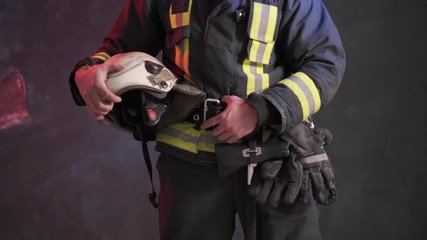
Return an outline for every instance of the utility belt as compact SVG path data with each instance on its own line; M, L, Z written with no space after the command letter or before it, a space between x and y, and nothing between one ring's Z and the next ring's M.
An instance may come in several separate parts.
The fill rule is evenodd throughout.
M274 141L262 141L262 132L249 139L245 139L238 143L231 144L223 143L219 143L215 144L215 154L217 159L216 161L220 178L224 177L234 172L243 167L248 166L248 185L250 183L255 166L260 163L265 161L279 158L283 158L289 155L288 146L289 148L289 143L276 135ZM204 121L222 112L225 108L226 104L217 99L207 98L199 106L184 118L184 122L195 123L194 129L200 130L200 126Z
M200 130L200 125L205 121L210 118L215 116L222 112L225 108L226 104L222 102L218 99L210 98L206 98L203 102L203 104L201 104L194 110L184 118L184 121L196 124L194 128L198 130ZM206 130L210 130L212 129L208 129Z
M278 158L283 158L289 155L288 146L289 148L289 143L277 136L276 136L275 140L266 142L262 141L261 133L252 138L243 140L239 143L230 144L224 143L215 144L215 153L217 158L218 170L220 177L224 177L241 168L247 166L248 168L248 183L249 185L254 168L258 163ZM183 119L183 121L196 124L193 129L200 130L200 125L206 120L219 114L225 109L226 105L218 99L210 98L206 98L201 104Z
M308 127L303 122L281 135L271 135L265 142L256 137L243 140L242 143L226 144L215 144L215 152L217 159L218 169L220 177L224 177L234 172L243 167L247 167L248 185L251 185L251 180L254 173L254 168L259 164L268 161L280 159L284 159L290 156L290 151L298 151L302 154L310 154L323 146L323 141Z

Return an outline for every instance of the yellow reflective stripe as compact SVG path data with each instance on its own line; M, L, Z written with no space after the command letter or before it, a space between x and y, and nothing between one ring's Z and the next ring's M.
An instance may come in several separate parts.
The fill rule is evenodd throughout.
M200 136L200 131L197 130L193 128L195 124L180 122L181 123L177 123L170 125L167 127L166 128L172 129L185 134L192 137L197 138Z
M197 153L197 143L200 136L200 131L193 129L194 124L186 123L176 123L161 129L157 131L156 136L157 134L156 141L168 144L175 147L194 153Z
M175 46L175 64L183 70L186 74L186 75L190 76L189 69L189 39L187 38L183 38L177 46Z
M258 40L265 42L271 42L274 40L274 36L276 27L278 14L278 10L277 6L265 4L257 2L254 2L252 13L251 25L249 34L250 38Z
M254 39L258 39L258 34L261 23L262 4L257 2L254 2L253 12L252 17L252 21L250 29L250 38Z
M272 42L274 38L274 35L277 22L278 8L275 6L269 6L269 10L268 23L266 29L265 38L264 38L266 42Z
M105 57L99 56L92 56L91 58L99 59L105 62L107 59Z
M259 41L253 40L252 39L249 53L249 59L254 62L259 62L257 58L259 49L261 43Z
M175 47L175 63L179 68L183 70L185 74L184 78L190 80L191 78L189 70L189 39L188 37L181 40ZM170 24L172 29L184 26L188 26L190 24L190 20L192 5L192 0L189 0L189 4L187 12L172 14L172 5L170 6L169 13Z
M248 95L254 92L259 93L263 91L269 87L269 75L265 73L264 72L264 68L262 63L258 63L252 62L247 59L246 58L243 62L242 66L243 70L247 77L247 95Z
M190 21L190 16L192 5L192 0L190 0L189 4L189 8L188 8L187 12L182 14L182 26L186 26L189 25Z
M247 76L247 95L248 95L253 92L255 92L255 76L251 71L251 62L247 59L245 59L243 63L243 71Z
M272 43L268 43L266 44L264 53L262 59L262 63L267 64L270 62L270 59L274 45L275 44L273 41Z
M271 55L275 44L275 42L271 42L267 43L268 42L263 42L252 39L250 42L249 47L249 54L248 59L253 62L258 62L264 64L269 64Z
M201 132L200 140L199 138L198 150L200 151L211 152L215 152L215 144L220 142L217 138L211 135L211 131L207 131L203 130Z
M198 146L198 150L201 151L214 153L215 151L215 144L211 144L201 143Z
M182 122L180 123L176 123L161 129L156 133L157 136L156 141L168 144L175 147L191 152L196 154L199 151L214 152L215 146L216 143L220 142L216 137L211 136L211 131L203 130L197 130L193 128L194 124Z
M302 72L298 72L293 75L299 77L308 87L313 97L314 103L314 111L313 113L317 112L320 109L321 105L321 100L319 92L316 86L313 81L309 76Z
M110 55L104 52L99 52L94 55L90 57L92 58L96 58L99 59L103 61L105 61L110 58Z
M174 61L177 66L178 66L182 65L180 64L181 60L181 50L180 45L176 45L178 46L175 46L175 61Z
M251 40L248 46L249 50L249 54L248 58L250 61L263 63L264 64L269 64L274 45L274 36L277 24L278 10L277 6L275 6L254 2L253 7L252 13L249 33Z
M177 28L178 24L177 22L178 14L172 14L172 4L170 7L169 17L170 21L171 29Z
M189 1L189 6L187 12L180 13L174 14L172 12L172 4L170 7L169 14L170 24L172 29L183 26L185 26L189 25L190 21L190 17L192 6L192 0Z
M222 142L212 135L210 130L195 130L193 124L182 122L180 123L176 123L161 129L156 133L156 141L167 144L180 149L196 154L200 151L215 153L215 144ZM266 141L272 133L270 130L263 130L263 141ZM241 143L241 140L237 141Z
M309 76L302 72L297 72L291 76L279 82L280 83L286 85L297 97L301 105L303 118L302 120L306 119L311 115L315 113L320 109L321 105L321 101L319 92L316 86L313 81Z
M301 89L296 83L289 79L284 79L286 80L282 80L281 83L287 86L297 97L301 105L302 110L303 120L307 119L308 118L310 114L309 105L307 98L304 93Z
M107 59L111 57L110 55L104 52L99 52L98 54L103 56L107 58Z
M188 65L189 67L189 39L187 38L182 40L184 41L182 42L183 46L183 63L182 68L188 76L189 74L190 76Z
M156 141L168 144L169 145L185 150L195 154L197 154L197 144L189 142L183 141L179 138L171 136L166 134L160 133L161 134L157 134Z

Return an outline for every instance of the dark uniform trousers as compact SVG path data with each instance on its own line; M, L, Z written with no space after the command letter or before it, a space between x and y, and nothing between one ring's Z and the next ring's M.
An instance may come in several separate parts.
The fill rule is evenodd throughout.
M159 228L161 240L231 240L235 229L235 216L237 212L244 229L245 221L245 203L247 199L246 188L246 170L243 169L225 178L218 178L217 169L211 166L209 167L184 161L173 156L162 153L157 162L157 169L159 173L161 187L159 197ZM318 207L312 198L307 204L297 203L291 206L281 204L277 208L267 205L257 205L257 240L321 240L318 221Z

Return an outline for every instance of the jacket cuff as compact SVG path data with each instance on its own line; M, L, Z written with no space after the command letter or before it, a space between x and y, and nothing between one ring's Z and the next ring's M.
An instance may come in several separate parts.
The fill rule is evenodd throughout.
M258 114L258 120L259 118L257 129L261 128L264 126L279 124L280 122L280 115L273 105L270 102L260 95L256 93L251 93L248 97L247 101L251 106L255 108Z

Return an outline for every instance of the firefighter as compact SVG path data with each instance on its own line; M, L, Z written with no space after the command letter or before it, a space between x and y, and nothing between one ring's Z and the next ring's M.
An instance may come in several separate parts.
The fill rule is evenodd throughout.
M122 70L123 66L107 60L120 53L139 51L155 56L162 50L162 63L176 75L183 83L198 89L205 94L205 101L183 117L156 129L156 149L161 153L156 165L161 183L159 199L159 230L161 239L186 240L197 239L214 240L231 239L235 228L235 217L237 213L245 232L245 239L279 240L321 239L318 220L318 204L320 200L307 193L307 178L297 190L304 189L304 201L288 200L272 204L256 201L248 197L248 189L256 163L262 156L262 136L285 136L292 129L307 121L330 102L337 91L344 73L345 55L338 31L321 0L219 0L215 1L189 0L128 0L99 48L92 56L85 58L76 65L70 76L70 86L75 102L79 105L86 105L89 112L96 120L103 120L123 99L109 90L105 82L109 73ZM249 159L249 167L238 167L226 174L218 175L218 162L234 162L234 153L218 155L215 150L227 149L219 147L232 147ZM302 156L295 155L282 157L292 164L299 159L312 159L309 154L324 156L323 147L319 146L316 150ZM310 167L296 167L294 171L307 177L318 176L304 171L311 171ZM280 166L280 173L292 168L283 162ZM294 142L291 135L285 142ZM333 175L328 175L327 180L331 183ZM328 190L333 189L332 183L327 184Z

